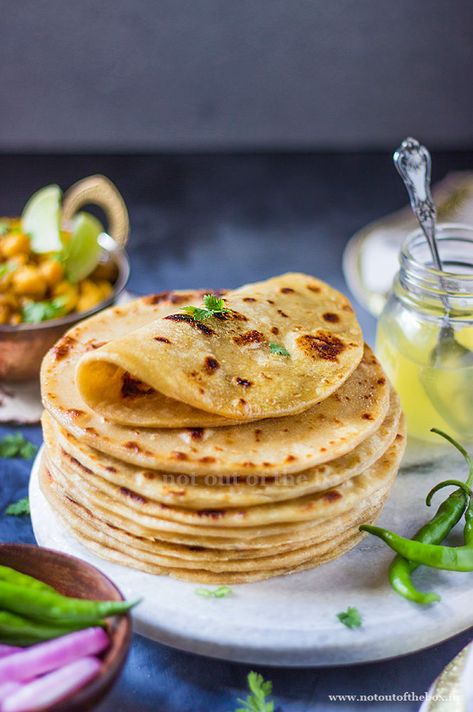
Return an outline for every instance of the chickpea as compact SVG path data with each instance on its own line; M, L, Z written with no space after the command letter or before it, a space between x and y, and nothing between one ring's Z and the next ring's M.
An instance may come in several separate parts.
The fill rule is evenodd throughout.
M101 289L89 279L85 279L81 282L80 289L80 296L77 305L77 310L80 312L86 311L94 307L104 299Z
M8 307L6 306L0 305L0 324L7 324L9 321L10 315L10 311Z
M47 285L44 277L36 266L30 265L20 266L13 274L12 281L13 291L18 295L29 296L36 299L40 299L43 298L47 290Z
M11 288L12 279L12 275L9 271L2 276L0 278L0 293L4 293L9 291Z
M79 296L78 287L64 280L56 285L53 290L53 297L62 296L66 298L65 305L65 313L68 313L72 311L76 308Z
M19 308L19 300L15 295L10 292L6 293L0 295L0 306L5 306L10 309L15 310Z
M4 257L11 258L21 254L28 254L30 250L30 242L29 238L26 234L19 232L15 232L5 236L1 242L1 250Z
M102 294L103 299L107 299L112 293L113 291L113 287L108 280L98 280L96 283Z
M93 294L97 293L98 288L96 284L90 278L86 278L81 281L79 285L81 297L83 295Z
M23 266L29 263L29 256L26 254L17 254L11 261L11 263L13 263L15 267Z
M14 312L11 316L9 321L10 325L16 326L22 322L22 315L18 312Z
M64 270L62 264L58 260L52 259L47 259L39 264L39 269L45 280L48 287L52 288L62 280L64 276Z

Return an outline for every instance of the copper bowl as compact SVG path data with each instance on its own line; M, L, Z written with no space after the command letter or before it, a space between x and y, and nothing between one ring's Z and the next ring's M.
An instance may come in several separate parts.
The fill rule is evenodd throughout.
M20 544L0 544L0 564L11 567L21 572L37 578L52 586L64 595L99 600L124 600L118 588L99 570L75 557L42 547ZM98 676L82 689L65 698L48 708L47 712L85 712L92 709L109 691L123 668L131 642L132 632L131 619L129 615L113 619L107 631L110 638L110 644L102 658L102 668Z
M85 312L73 313L61 318L53 319L37 324L20 324L16 326L0 325L0 379L7 382L27 381L38 377L42 359L46 353L61 336L77 322L90 316L113 304L126 286L129 275L129 263L125 251L108 252L118 268L118 276L111 296L91 309Z
M18 382L32 380L38 377L42 360L45 354L64 333L76 323L92 315L113 304L124 289L128 280L130 270L128 258L123 248L127 242L129 225L127 211L122 198L115 186L104 176L97 175L86 178L73 185L64 195L63 208L63 216L66 223L83 204L92 203L100 206L106 214L109 225L108 230L110 234L103 234L100 239L102 249L117 266L118 274L111 297L85 312L73 313L61 318L49 320L38 324L0 325L0 380L7 382Z

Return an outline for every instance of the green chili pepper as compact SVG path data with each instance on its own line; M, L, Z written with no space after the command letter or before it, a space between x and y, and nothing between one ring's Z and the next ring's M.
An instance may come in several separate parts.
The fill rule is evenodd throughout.
M409 539L401 536L389 530L366 524L362 529L379 537L401 556L413 562L435 568L446 570L464 572L473 571L473 542L459 547L453 547L430 544Z
M467 486L467 484L459 480L452 479L440 482L431 489L426 498L426 505L430 507L433 496L436 492L448 486L455 486L462 490L466 496L466 501L468 502L472 495L472 491L470 487Z
M435 492L446 486L453 485L459 487L440 506L434 518L419 530L414 537L414 541L430 545L438 545L444 540L463 515L471 494L471 488L473 484L473 461L465 449L456 441L444 432L434 428L432 431L440 435L446 439L458 449L464 457L469 467L469 475L466 483L456 480L448 480L437 485L429 492L426 502L429 507ZM408 599L421 604L429 604L441 600L438 594L419 591L412 582L411 577L412 572L419 566L419 562L411 560L398 554L391 564L389 571L389 577L391 585L396 592ZM375 532L369 527L362 527L362 529L380 536L379 532ZM471 526L473 540L473 520ZM473 515L467 519L473 519Z
M93 625L105 618L110 616L124 614L139 602L137 601L132 602L120 601L93 601L71 598L47 591L33 590L20 586L0 581L0 608L15 613L46 623L59 623L63 625L82 623Z
M54 588L35 578L15 570L15 569L5 566L0 566L0 581L20 586L24 586L34 590L48 591L53 593L57 593Z
M440 544L460 520L465 510L467 503L467 499L463 490L459 489L454 492L441 504L432 520L424 526L415 534L414 539L418 541L430 544ZM411 574L418 568L419 564L408 560L398 555L394 559L389 569L389 578L392 588L398 593L407 599L423 605L427 605L440 600L440 596L436 593L419 591L412 582Z
M86 624L81 624L57 625L38 623L21 616L5 611L0 611L0 642L6 644L15 646L24 647L37 643L62 636L69 633L89 626Z

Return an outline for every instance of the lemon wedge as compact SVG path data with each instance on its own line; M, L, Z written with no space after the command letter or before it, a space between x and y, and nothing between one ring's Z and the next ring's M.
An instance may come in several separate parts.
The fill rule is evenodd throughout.
M53 184L45 187L35 193L28 201L22 213L21 224L22 230L30 236L31 246L32 251L36 253L44 253L60 251L63 247L60 235L61 207L62 192L59 186Z
M93 270L99 262L101 252L101 248L98 242L98 237L103 231L103 227L99 220L89 213L85 212L79 212L73 217L71 222L72 232L70 240L64 248L65 252L64 265L66 275L69 281L74 283L78 282L88 276Z

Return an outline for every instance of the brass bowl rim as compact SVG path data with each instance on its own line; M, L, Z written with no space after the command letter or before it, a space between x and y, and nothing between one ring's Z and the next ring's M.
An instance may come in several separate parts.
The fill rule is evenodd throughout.
M47 320L38 324L31 324L23 323L16 325L0 325L0 333L8 334L19 333L30 333L70 325L87 318L112 305L125 288L130 275L130 264L128 256L125 250L121 249L109 249L103 248L106 253L114 260L118 268L118 276L113 286L113 291L109 297L87 311L81 312L73 312L63 317Z

